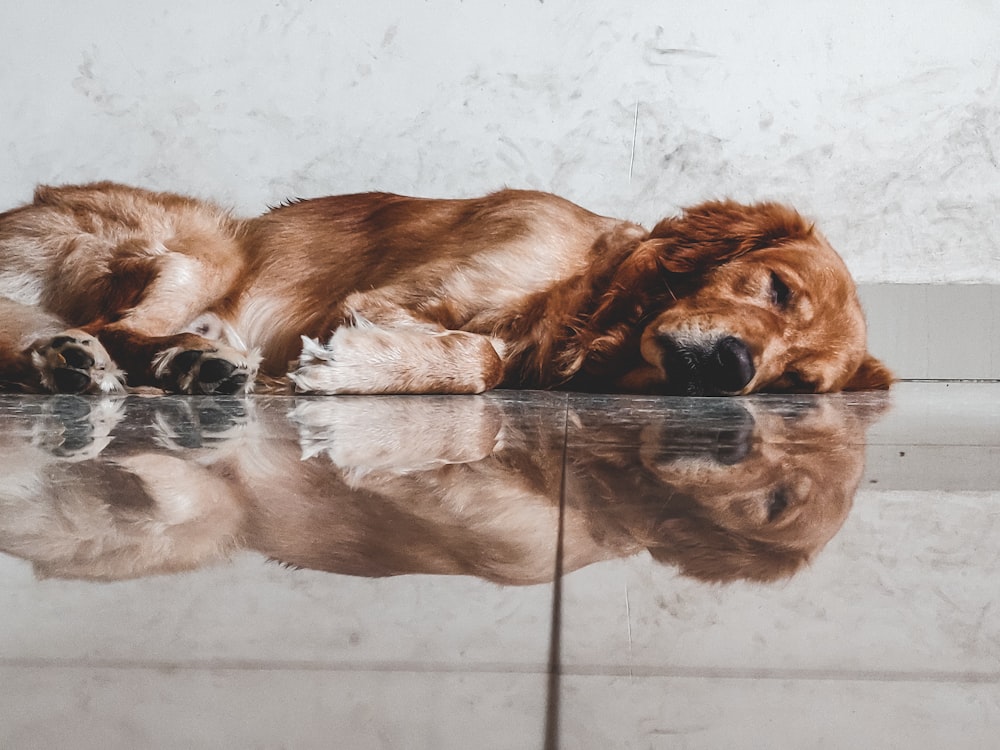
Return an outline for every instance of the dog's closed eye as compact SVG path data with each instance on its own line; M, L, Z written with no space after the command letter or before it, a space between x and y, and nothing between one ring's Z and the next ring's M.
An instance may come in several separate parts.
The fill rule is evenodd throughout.
M793 370L786 373L785 377L789 385L789 390L798 393L811 393L817 390L815 384L806 379L802 374Z
M794 370L788 370L778 379L761 390L774 393L815 393L820 391L819 385Z
M781 278L778 274L772 271L770 277L770 300L773 305L781 309L787 308L792 299L792 293L789 287Z
M783 487L775 487L770 492L767 499L767 522L771 523L778 519L787 508L789 504L789 493L787 489Z

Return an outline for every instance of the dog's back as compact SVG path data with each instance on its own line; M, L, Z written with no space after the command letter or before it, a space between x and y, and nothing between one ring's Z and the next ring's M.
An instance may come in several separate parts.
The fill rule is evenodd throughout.
M620 225L642 229L617 220L600 217L554 195L539 192L506 190L478 199L423 199L380 193L326 197L287 204L246 223L245 245L252 274L243 293L224 313L245 337L248 345L262 347L265 369L277 374L301 349L300 336L325 337L342 324L378 316L381 308L393 317L404 311L448 329L490 335L502 328L526 301L589 269L597 238Z

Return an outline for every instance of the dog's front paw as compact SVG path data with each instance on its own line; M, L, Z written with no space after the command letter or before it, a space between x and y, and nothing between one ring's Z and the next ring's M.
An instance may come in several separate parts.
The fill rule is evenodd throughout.
M154 373L158 382L166 390L184 394L227 395L251 392L260 361L257 351L245 354L220 344L205 349L190 349L177 347L161 352L154 361Z
M348 392L346 380L347 371L339 360L337 350L337 336L332 337L327 345L323 345L317 340L302 336L303 349L295 369L287 374L296 393L333 394Z
M118 369L108 353L96 338L80 330L69 330L38 342L32 347L32 362L38 373L42 387L51 392L72 394L87 393L110 393L124 391L124 373Z

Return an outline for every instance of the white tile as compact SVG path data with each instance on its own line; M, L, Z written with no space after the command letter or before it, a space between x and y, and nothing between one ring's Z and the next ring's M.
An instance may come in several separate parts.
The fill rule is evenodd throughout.
M1000 383L954 383L898 383L888 393L889 409L867 430L867 442L871 444L917 445L1000 446Z
M245 750L274 748L376 750L466 750L473 747L522 749L542 746L546 717L546 676L533 674L263 670L0 668L0 745L6 750L34 750L38 748L72 748L76 750L167 750L193 748Z
M722 679L679 677L650 677L564 676L560 696L560 747L583 750L667 748L685 750L729 748L736 750L781 750L863 748L910 750L976 750L995 746L1000 730L1000 691L996 683L813 680L795 679Z
M1000 577L1000 493L884 493L862 490L842 529L811 563L789 580L768 585L742 582L709 586L679 575L645 555L593 565L563 578L562 660L567 670L589 673L668 675L691 670L725 674L791 676L815 673L843 679L882 673L909 676L945 674L971 679L996 678L1000 661L1000 620L996 616L995 583Z
M1000 445L949 445L873 444L866 448L866 472L861 485L874 489L889 490L987 492L1000 490Z
M866 471L862 486L882 490L950 491L959 492L973 491L986 492L1000 489L1000 383L942 382L906 382L895 385L889 395L889 409L867 430Z
M547 662L552 591L548 585L505 588L467 576L412 576L370 579L285 569L248 554L231 563L191 573L106 584L53 580L35 581L28 564L0 555L0 659L15 659L182 664L217 663L229 664L306 663L341 665L397 665L401 667L471 664L538 668Z

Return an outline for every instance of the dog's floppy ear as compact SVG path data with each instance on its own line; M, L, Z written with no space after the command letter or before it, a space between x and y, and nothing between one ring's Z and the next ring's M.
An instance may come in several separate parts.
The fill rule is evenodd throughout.
M687 274L699 272L756 249L810 236L814 228L793 210L777 203L742 204L728 200L707 202L686 210L681 216L662 220L645 239L618 243L606 238L610 245L597 255L605 261L596 265L599 280L589 282L597 291L596 304L580 337L579 351L562 370L566 373L575 373L586 358L598 364L614 356L635 324L648 309L653 298L671 296L669 274Z
M594 319L604 324L614 319L620 319L626 308L639 311L651 295L664 291L663 272L681 274L699 272L756 249L775 245L788 240L807 238L812 234L814 228L792 209L777 203L761 203L746 205L729 200L707 202L685 210L682 216L661 220L645 239L628 247L624 256L620 251L607 253L617 264L606 287L604 298L594 314Z
M598 292L595 308L589 317L586 327L580 332L581 347L578 354L566 369L567 373L575 372L589 355L594 361L603 362L619 349L656 294L662 294L668 288L664 285L658 249L646 241L632 245L616 267L609 269L609 278Z
M788 578L810 561L810 551L785 547L741 536L714 526L701 519L687 517L669 519L661 525L662 544L648 547L653 558L659 562L677 566L682 574L707 582L724 583L740 580L771 582Z
M730 200L706 202L685 210L681 216L662 220L654 228L644 244L657 248L661 268L674 273L693 273L738 257L752 251L791 240L808 238L813 233L813 226L792 209L779 203L767 202L745 205Z
M866 354L860 366L843 387L843 390L850 391L873 390L887 390L896 380L891 371L880 361L870 354Z

